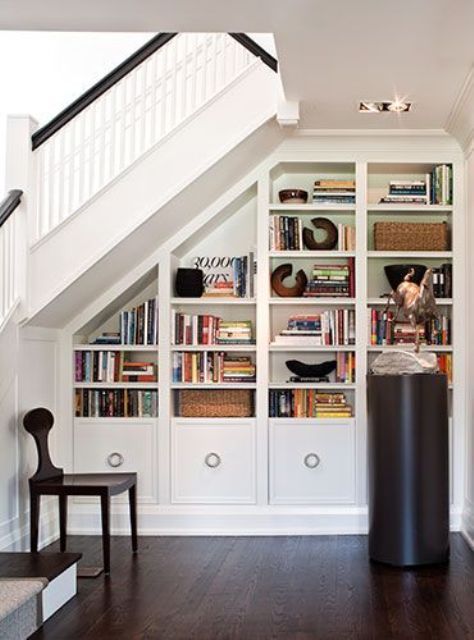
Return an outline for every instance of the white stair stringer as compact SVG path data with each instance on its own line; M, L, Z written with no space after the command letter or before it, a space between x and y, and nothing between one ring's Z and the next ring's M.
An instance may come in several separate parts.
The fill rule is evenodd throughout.
M172 211L166 206L207 172L219 171L221 163L236 150L238 158L231 158L232 170L241 163L248 168L263 158L252 155L258 147L252 144L251 138L254 133L272 140L281 139L273 124L268 125L271 133L263 126L276 116L278 83L278 76L258 59L248 70L171 134L162 140L76 212L30 248L28 271L28 315L30 319L55 300L84 274L93 272L92 267L120 245L127 245L127 239L154 217L156 234L152 239L146 234L145 240L159 245L189 219L187 211L180 208ZM129 264L126 246L121 251L125 263ZM226 188L221 176L220 189ZM130 249L136 264L134 249ZM235 179L231 172L229 179ZM213 191L212 185L206 185Z

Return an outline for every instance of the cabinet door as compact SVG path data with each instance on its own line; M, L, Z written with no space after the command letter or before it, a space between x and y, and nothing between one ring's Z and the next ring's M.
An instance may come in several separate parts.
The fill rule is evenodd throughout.
M281 421L275 422L271 421L270 446L270 501L274 504L330 504L353 503L355 499L354 423L352 420L341 422L332 419L330 423L308 424Z
M155 421L127 424L111 419L110 423L94 422L75 425L74 468L75 473L88 473L137 472L137 493L143 502L154 502L156 497L156 486L154 470L154 462L156 458L154 451L154 437ZM120 497L123 502L128 499L125 495Z
M207 421L176 419L173 423L172 454L172 487L173 503L255 503L255 420L243 420L230 423L212 419L212 425Z

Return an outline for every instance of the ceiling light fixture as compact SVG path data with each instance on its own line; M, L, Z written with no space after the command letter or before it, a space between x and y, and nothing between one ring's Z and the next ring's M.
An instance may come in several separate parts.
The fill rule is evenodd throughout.
M390 101L360 101L359 106L359 113L381 113L385 112L398 113L405 113L411 110L412 102L407 102L397 99Z

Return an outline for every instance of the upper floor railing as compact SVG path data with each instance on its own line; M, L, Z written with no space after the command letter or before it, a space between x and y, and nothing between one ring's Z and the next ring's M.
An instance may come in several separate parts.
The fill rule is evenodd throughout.
M159 34L145 45L44 127L33 133L32 142L36 157L37 190L36 195L36 227L31 240L36 241L48 233L76 211L135 161L189 118L260 60L276 71L277 61L244 34L188 34Z
M0 327L1 327L19 299L19 291L18 272L19 268L17 251L19 230L17 216L12 215L20 203L22 194L22 190L11 190L0 204Z

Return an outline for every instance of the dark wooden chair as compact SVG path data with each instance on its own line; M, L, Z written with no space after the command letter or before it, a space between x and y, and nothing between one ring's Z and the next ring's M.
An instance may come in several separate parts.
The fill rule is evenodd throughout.
M53 413L45 408L35 408L25 415L23 421L24 427L34 438L38 452L38 467L36 472L29 480L30 504L30 544L32 552L37 552L40 506L41 495L57 495L59 500L60 532L60 551L66 551L67 526L67 496L99 496L101 504L103 561L105 575L110 573L110 497L128 490L129 497L132 547L133 553L138 549L137 529L136 484L137 477L135 473L63 474L63 469L56 467L51 460L48 444L49 433L54 423ZM102 570L91 569L85 571L83 575L97 576Z

